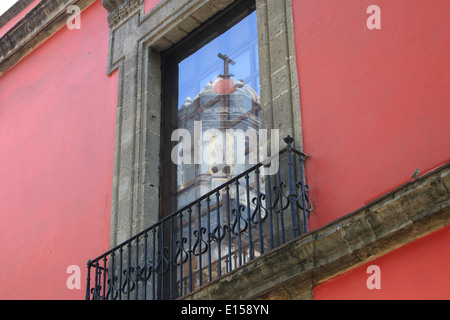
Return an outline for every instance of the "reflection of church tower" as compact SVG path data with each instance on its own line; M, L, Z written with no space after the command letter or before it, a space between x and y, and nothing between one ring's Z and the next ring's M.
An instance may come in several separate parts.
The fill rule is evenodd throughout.
M236 80L233 75L229 73L229 64L234 65L234 61L227 56L219 53L218 57L224 60L224 74L217 77L214 81L210 82L192 99L188 97L178 111L178 128L187 129L191 134L191 156L194 160L194 146L202 144L203 149L214 150L214 138L207 142L194 140L194 121L201 121L203 133L210 129L216 129L220 131L225 139L227 129L241 129L245 131L253 129L258 132L260 125L260 97L253 89L241 80ZM236 160L230 165L226 160L230 152L236 155L235 150L229 150L225 147L223 151L224 164L205 163L199 164L182 164L177 166L178 186L178 207L185 205L245 170L249 166L244 164L236 164ZM246 145L246 156L248 153L248 145ZM223 140L224 146L227 146L227 142Z

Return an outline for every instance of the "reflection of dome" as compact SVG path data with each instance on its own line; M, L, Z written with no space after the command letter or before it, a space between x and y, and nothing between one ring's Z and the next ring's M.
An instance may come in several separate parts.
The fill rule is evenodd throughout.
M251 110L260 105L260 98L253 88L252 88L241 80L237 80L232 75L228 76L219 75L213 82L210 81L192 100L189 96L178 111L178 115L180 120L186 117L190 117L199 112L201 112L212 107L223 98L227 96L227 106L221 105L223 107L229 107L226 111L227 113L242 114ZM215 109L214 113L222 113ZM222 108L223 113L225 109Z
M260 98L258 94L249 86L242 81L243 80L238 81L232 76L227 77L219 76L216 80L205 87L199 94L199 95L207 91L211 90L213 94L243 94L250 97L255 103L259 103Z
M237 173L245 171L249 164L242 162L242 157L250 157L249 146L252 133L258 134L257 130L261 127L260 110L260 97L250 86L225 72L226 75L219 75L215 80L210 82L193 98L188 97L178 111L178 127L188 130L191 135L190 148L194 159L197 146L202 146L203 150L199 157L203 157L207 151L210 156L209 161L194 165L188 164L177 165L178 189L177 197L179 206L187 204L190 200L195 199L196 195L208 191L232 177ZM237 144L234 143L235 135L227 136L229 129L249 131L248 142L243 149L237 152ZM216 145L216 136L217 132L221 133L224 140ZM217 130L204 140L203 134L211 129ZM197 128L201 131L197 139L194 130ZM221 148L222 154L220 150L216 155L216 148ZM239 152L243 151L245 156Z

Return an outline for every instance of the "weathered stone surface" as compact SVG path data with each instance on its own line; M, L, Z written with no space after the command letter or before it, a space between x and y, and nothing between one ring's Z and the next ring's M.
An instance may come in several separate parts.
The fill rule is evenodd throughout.
M131 13L135 12L137 8L141 7L144 3L144 0L102 0L102 4L104 8L108 11L108 23L110 27L114 27L115 25L120 23L126 19Z
M113 12L113 11L118 9L121 5L125 3L128 0L102 0L102 4L105 9L109 12Z

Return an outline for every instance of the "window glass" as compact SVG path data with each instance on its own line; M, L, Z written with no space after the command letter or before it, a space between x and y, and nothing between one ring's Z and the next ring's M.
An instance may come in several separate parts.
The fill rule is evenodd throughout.
M257 28L255 11L233 27L213 40L179 63L178 88L178 128L190 133L189 139L183 139L183 144L178 145L178 155L184 159L177 167L177 200L179 208L209 191L256 163L249 155L249 138L244 138L243 147L239 149L236 133L239 130L247 135L257 134L260 127L260 96Z

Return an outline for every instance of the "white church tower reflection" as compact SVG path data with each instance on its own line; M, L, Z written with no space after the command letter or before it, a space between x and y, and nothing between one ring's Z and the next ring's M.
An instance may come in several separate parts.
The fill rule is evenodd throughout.
M226 55L218 53L218 57L224 61L224 73L218 76L214 81L210 81L193 99L188 97L178 111L178 128L189 130L191 138L191 148L183 150L191 153L191 159L196 158L194 153L199 151L198 145L202 146L201 150L209 150L210 161L206 163L178 164L177 169L177 206L180 208L225 182L255 164L241 159L235 159L236 155L245 153L236 151L237 146L226 134L227 129L240 129L246 132L254 129L256 136L261 126L261 114L260 98L256 91L241 80L237 80L229 71L229 64L233 65L236 63ZM216 131L222 133L222 137L226 137L223 142L222 153L216 151L222 146L216 145L216 140L213 134L210 139L202 139L203 133ZM201 124L201 136L194 134L194 123ZM246 140L245 155L248 161L249 153L248 140Z

